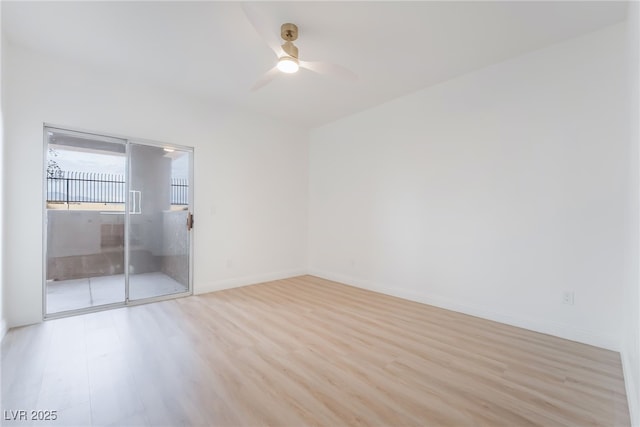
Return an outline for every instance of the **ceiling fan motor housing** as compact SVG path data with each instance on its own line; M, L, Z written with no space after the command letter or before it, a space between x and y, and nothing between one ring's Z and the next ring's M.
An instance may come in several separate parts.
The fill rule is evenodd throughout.
M298 48L291 42L287 41L281 46L284 52L289 56L294 58L298 58Z
M281 46L284 52L289 56L293 58L298 58L298 49L293 43L298 37L298 29L296 25L291 23L286 23L281 25L281 36L285 43Z

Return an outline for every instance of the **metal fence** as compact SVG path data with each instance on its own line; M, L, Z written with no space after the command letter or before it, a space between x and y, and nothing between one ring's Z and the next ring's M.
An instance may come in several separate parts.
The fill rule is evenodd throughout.
M101 203L124 204L126 199L126 189L124 176L116 174L106 174L90 172L72 172L66 171L47 177L47 202L79 203ZM189 185L188 180L172 178L170 186L170 201L172 205L188 205Z
M188 205L189 195L189 183L187 179L182 179L172 178L171 183L171 205Z

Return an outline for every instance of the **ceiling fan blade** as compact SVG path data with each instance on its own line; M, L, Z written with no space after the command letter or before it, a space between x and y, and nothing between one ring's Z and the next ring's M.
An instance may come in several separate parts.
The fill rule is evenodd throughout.
M342 66L326 62L316 61L299 61L300 67L313 71L317 73L324 74L340 78L346 80L354 81L358 79L358 77L355 73L348 69Z
M272 27L276 29L267 21L265 17L255 10L255 8L246 3L242 3L241 6L246 17L260 37L265 41L278 57L282 56L282 50L277 37L272 31Z
M254 92L263 87L269 83L276 78L279 74L280 73L276 66L274 67L268 71L251 87L251 91Z

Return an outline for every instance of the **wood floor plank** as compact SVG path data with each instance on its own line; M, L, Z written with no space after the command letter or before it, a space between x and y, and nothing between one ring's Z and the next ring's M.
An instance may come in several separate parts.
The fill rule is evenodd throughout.
M309 276L293 278L163 302L49 321L44 324L10 330L2 343L2 410L58 410L56 425L205 426L338 426L461 425L500 426L617 426L630 424L619 353L602 349ZM48 425L44 422L4 420L3 425Z

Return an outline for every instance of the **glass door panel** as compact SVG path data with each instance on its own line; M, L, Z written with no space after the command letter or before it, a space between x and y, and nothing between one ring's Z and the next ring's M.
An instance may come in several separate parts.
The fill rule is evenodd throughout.
M189 292L190 252L190 194L189 183L192 152L178 149L131 143L129 149L129 245L128 267L129 277L129 300L139 300L173 294Z
M46 245L45 316L75 310L80 310L125 301L125 202L126 140L111 138L53 128L45 128L46 154Z

